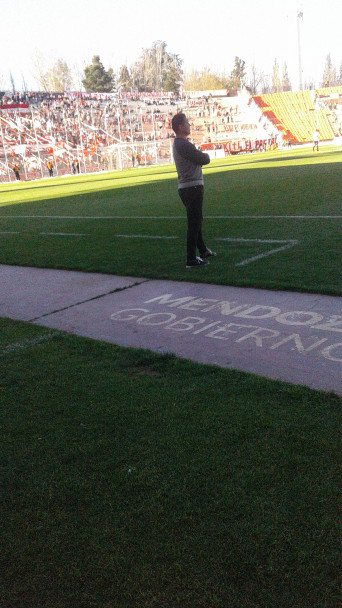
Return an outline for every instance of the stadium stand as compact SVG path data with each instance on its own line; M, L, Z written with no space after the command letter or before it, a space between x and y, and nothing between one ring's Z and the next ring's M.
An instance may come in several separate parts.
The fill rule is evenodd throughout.
M333 87L328 87L316 89L316 96L320 98L326 98L330 96L337 96L342 97L342 86L337 86Z
M342 92L342 87L332 87L325 89L319 89L316 91L305 91L276 93L253 96L253 100L258 106L262 112L283 135L284 138L289 140L293 143L298 143L311 142L313 133L318 124L321 140L332 140L340 134L330 111L326 108L323 109L317 105L317 100L324 97L328 97L332 94Z
M3 98L0 105L0 181L14 180L14 167L19 163L21 179L37 179L48 175L48 163L52 163L55 175L69 174L73 171L72 162L77 159L81 172L93 172L112 169L121 169L129 166L155 164L170 161L170 138L173 134L170 121L175 111L169 107L170 99L161 99L150 95L144 101L140 98L132 100L86 96L76 97L71 94L41 96L37 95L30 95L29 103Z
M75 172L75 160L78 171L85 173L172 162L172 139L171 118L174 113L181 110L186 112L192 123L192 140L195 145L205 150L214 158L227 155L276 149L288 141L295 143L311 142L314 131L319 124L320 139L329 141L342 134L342 86L306 91L251 96L245 91L235 97L229 97L225 91L185 93L181 100L174 98L173 94L151 93L100 94L96 93L28 93L11 97L2 96L0 103L0 182L13 181L18 178L28 180Z
M191 99L188 109L188 114L192 119L194 127L192 131L195 142L202 150L208 151L211 157L215 158L226 155L260 151L272 148L277 144L278 131L261 113L255 104L251 105L249 95L245 93L235 97L209 98L205 96L201 99Z

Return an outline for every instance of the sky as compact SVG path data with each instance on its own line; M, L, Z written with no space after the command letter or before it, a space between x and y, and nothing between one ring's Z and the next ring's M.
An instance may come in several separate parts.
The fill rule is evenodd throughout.
M10 72L17 90L23 89L23 78L29 90L39 90L35 75L35 62L37 55L47 70L59 59L63 59L79 75L95 54L99 56L106 69L111 67L116 71L125 63L129 68L139 57L143 48L150 48L155 40L165 40L168 52L178 54L183 61L183 70L210 68L213 72L229 74L233 68L235 55L245 60L247 72L253 64L271 78L275 59L277 59L281 72L286 61L293 90L297 89L299 83L297 29L297 10L303 13L300 30L303 82L319 83L322 79L326 57L330 53L334 66L339 70L342 59L341 26L342 20L342 0L173 0L167 3L160 0L58 0L52 3L45 0L0 0L0 90L10 90Z

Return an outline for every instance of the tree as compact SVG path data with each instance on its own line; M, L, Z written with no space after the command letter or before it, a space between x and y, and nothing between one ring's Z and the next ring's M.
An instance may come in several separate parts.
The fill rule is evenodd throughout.
M332 63L331 57L330 53L329 53L326 58L325 69L324 67L323 78L323 86L331 86L335 84L336 78L336 70Z
M207 66L200 72L192 70L184 79L183 85L184 89L188 91L195 90L201 91L208 90L214 90L226 88L225 79L213 72Z
M291 83L289 77L287 66L287 65L285 62L283 68L282 87L282 91L290 91L292 90Z
M245 70L245 61L236 56L235 57L234 67L230 75L230 78L226 84L230 91L232 95L236 94L245 84L246 71Z
M253 95L256 95L259 91L264 81L265 76L263 72L259 72L256 67L254 63L251 65L251 69L247 86L248 91Z
M180 79L180 73L178 68L177 65L171 65L168 70L165 77L163 84L163 90L167 92L178 92L180 85L182 81Z
M124 91L129 91L132 87L132 81L131 76L128 69L126 65L122 65L120 68L118 77L117 81L117 85L118 89L119 87Z
M214 90L221 89L225 88L223 79L218 75L214 73L207 67L205 67L201 74L200 80L201 90Z
M65 61L58 59L54 65L48 71L46 75L46 79L48 86L48 90L57 92L61 92L71 90L73 83L70 69Z
M282 89L279 71L279 65L277 60L276 58L273 65L272 82L272 93L279 93Z
M111 68L107 71L105 69L103 65L100 61L100 56L94 56L91 64L85 67L84 70L85 78L81 81L86 91L103 92L110 92L114 89L115 79L114 74Z
M131 73L134 86L142 91L157 91L170 90L171 84L176 92L178 90L182 79L182 61L177 54L168 53L166 49L167 45L164 41L159 40L153 43L152 48L143 49L141 57L132 67Z
M268 75L264 75L263 73L263 76L260 88L261 88L261 93L263 94L267 94L271 93L270 76Z
M45 60L41 53L37 49L33 57L34 77L37 82L40 89L46 92L48 91L48 84L46 74L47 74L45 64Z
M83 86L82 79L83 81L84 75L84 70L86 66L85 62L81 65L78 63L74 63L72 66L72 77L75 88L77 91L81 91Z
M189 72L185 74L183 82L183 88L187 91L193 91L200 90L200 73L192 68Z

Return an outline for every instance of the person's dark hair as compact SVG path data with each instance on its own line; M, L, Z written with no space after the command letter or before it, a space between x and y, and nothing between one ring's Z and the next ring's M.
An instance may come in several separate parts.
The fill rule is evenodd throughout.
M183 113L178 113L172 117L172 128L177 135L179 128L179 126L183 124L186 119L186 115Z

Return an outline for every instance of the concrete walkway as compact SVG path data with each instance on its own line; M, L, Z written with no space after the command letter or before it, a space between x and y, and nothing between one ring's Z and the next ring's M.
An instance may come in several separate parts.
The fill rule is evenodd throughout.
M162 281L88 273L0 265L0 317L22 320L76 334L125 346L146 348L158 352L169 352L199 362L237 369L326 391L333 391L342 395L342 299L337 297L272 291L184 282Z

